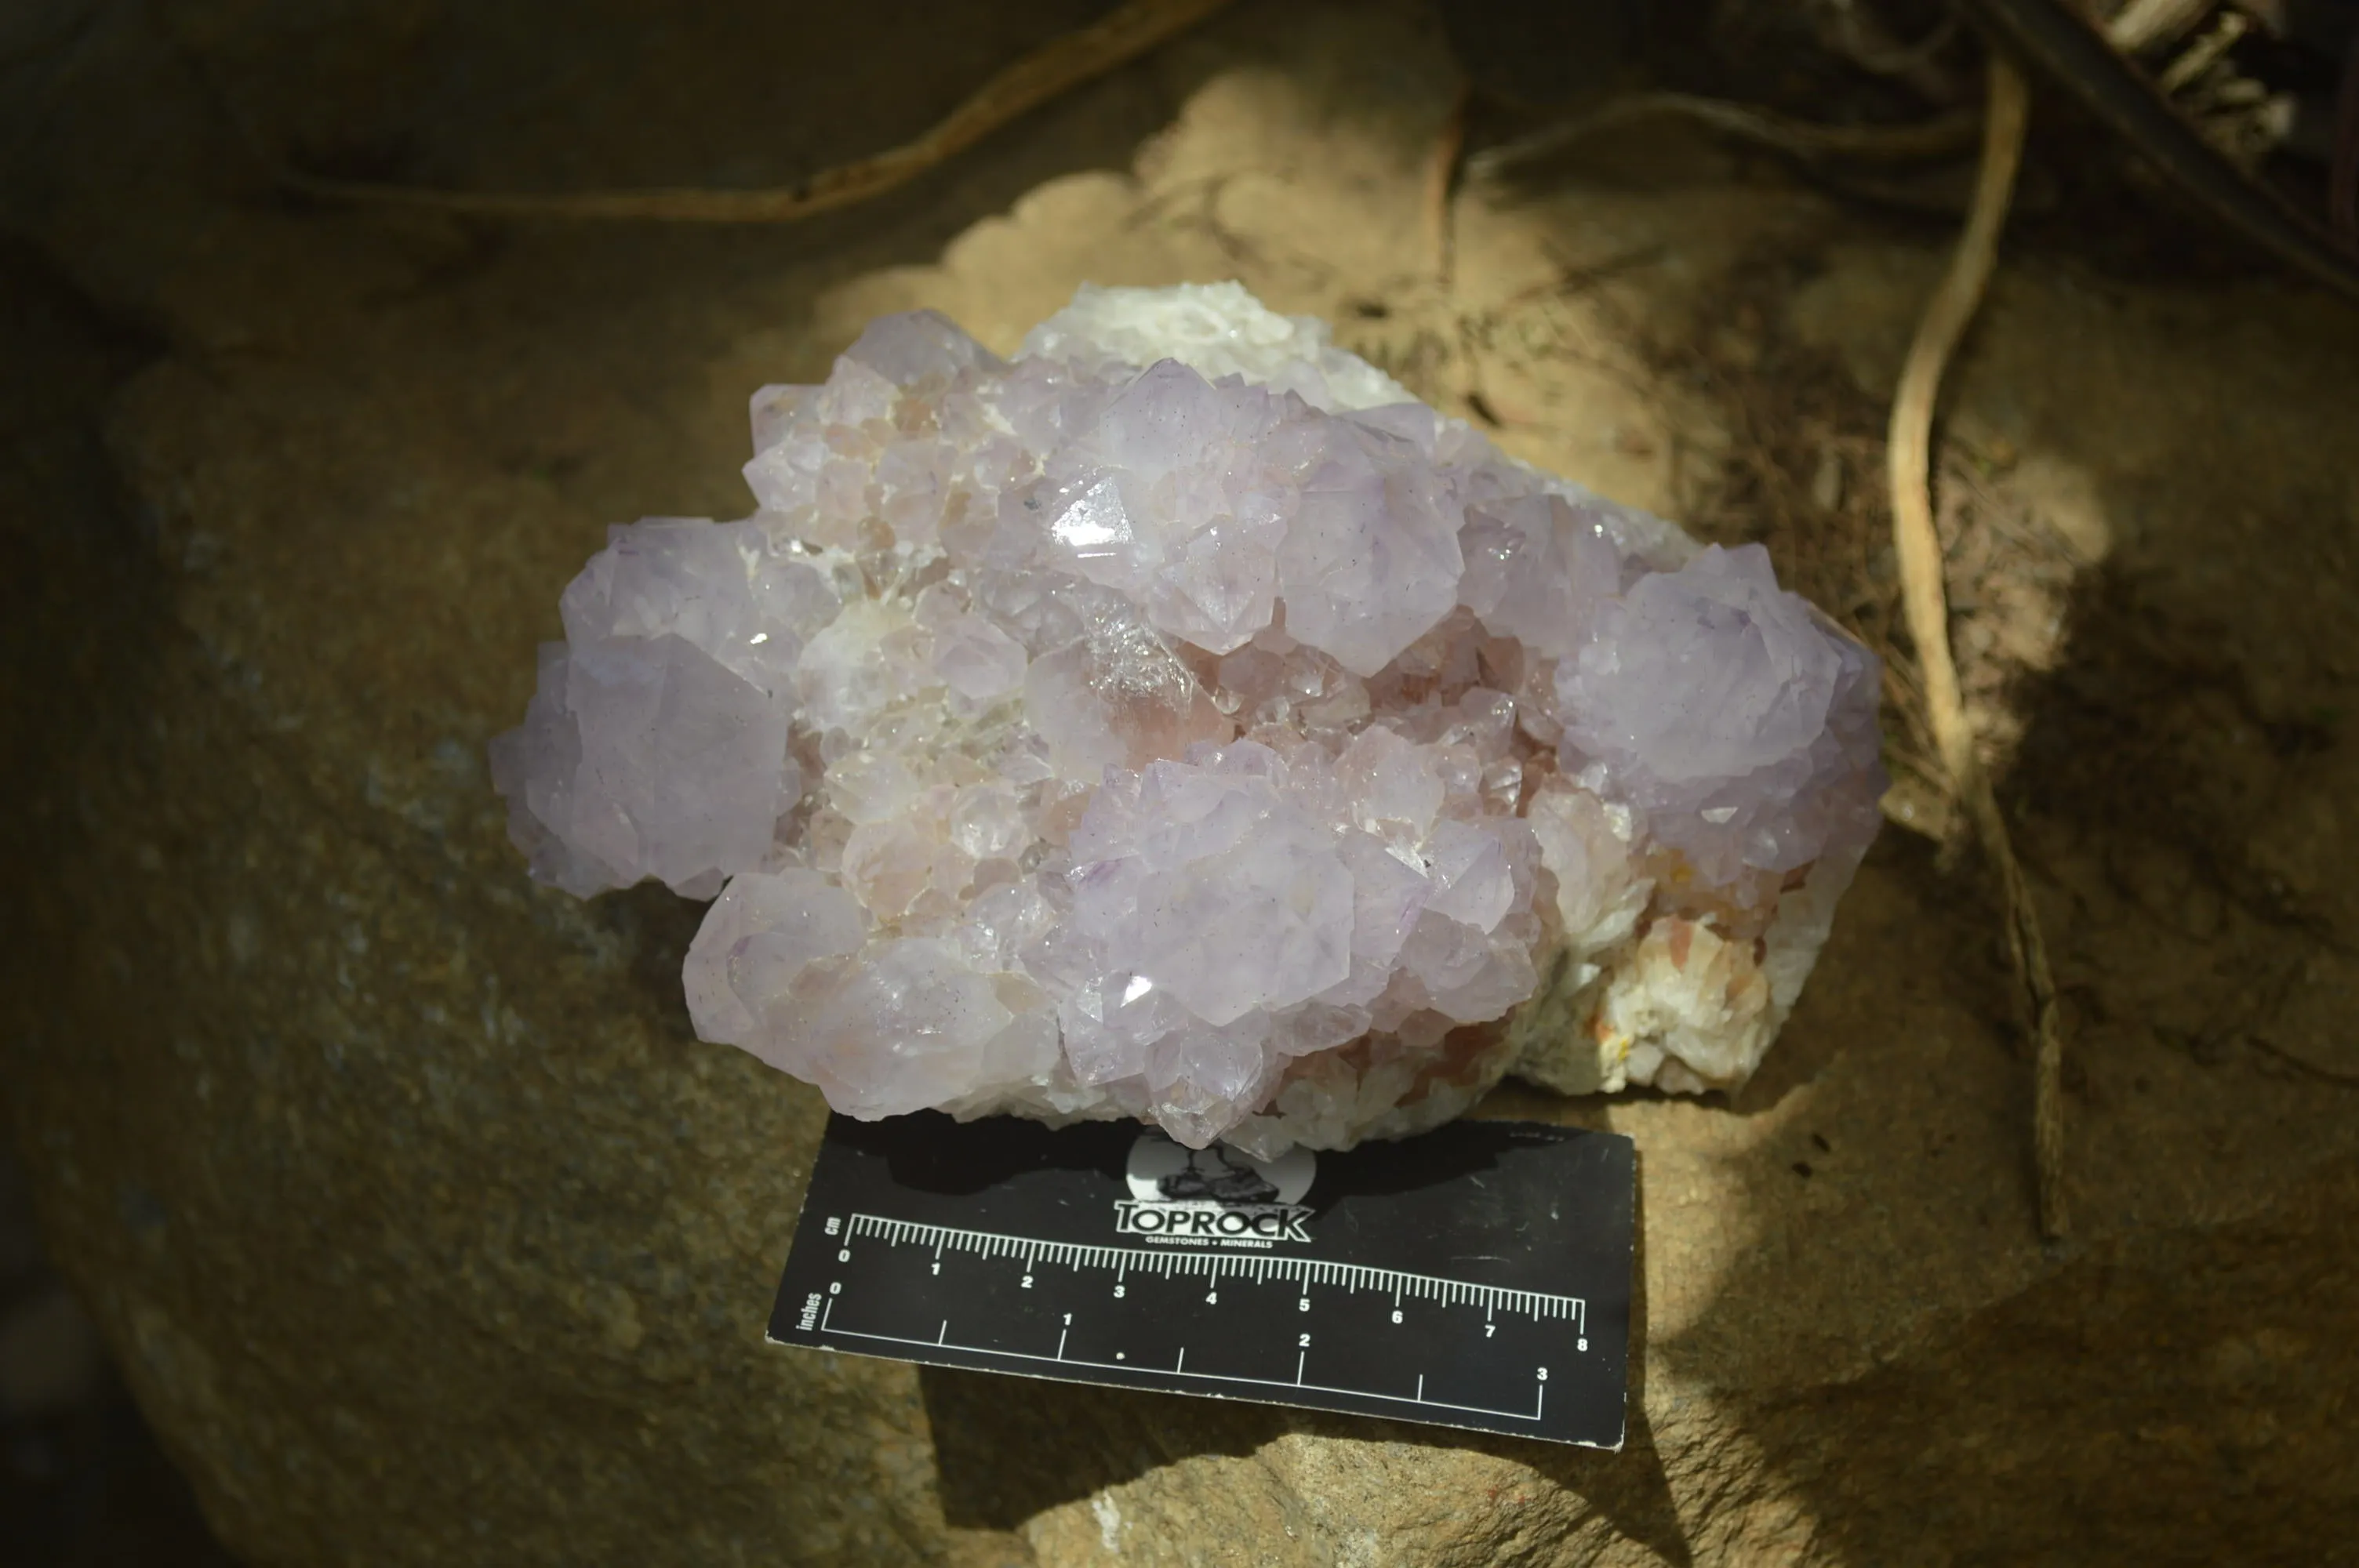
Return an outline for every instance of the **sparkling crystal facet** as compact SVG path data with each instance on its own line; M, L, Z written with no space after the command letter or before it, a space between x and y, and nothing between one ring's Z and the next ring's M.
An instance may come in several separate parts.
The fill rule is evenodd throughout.
M493 743L493 772L536 875L582 896L651 876L712 904L684 979L696 1029L819 1085L843 1111L1149 1117L1193 1145L1225 1136L1261 1152L1412 1130L1454 1113L1511 1067L1563 1088L1728 1087L1748 1076L1794 996L1877 820L1876 676L1873 657L1775 582L1760 548L1699 550L1673 527L1520 465L1295 319L1228 286L1084 292L1006 362L930 311L874 322L820 387L766 387L754 398L756 514L732 524L658 519L618 529L562 597L566 642L547 646L525 725Z

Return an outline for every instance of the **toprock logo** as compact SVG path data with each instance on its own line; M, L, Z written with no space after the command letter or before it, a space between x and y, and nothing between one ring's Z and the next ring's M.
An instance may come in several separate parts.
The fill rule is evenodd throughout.
M1187 1149L1157 1130L1141 1134L1130 1151L1125 1176L1132 1196L1115 1203L1117 1233L1182 1245L1230 1245L1256 1248L1311 1240L1305 1225L1312 1210L1299 1202L1315 1177L1316 1161L1310 1151L1298 1147L1275 1160L1262 1161L1222 1143L1201 1151Z

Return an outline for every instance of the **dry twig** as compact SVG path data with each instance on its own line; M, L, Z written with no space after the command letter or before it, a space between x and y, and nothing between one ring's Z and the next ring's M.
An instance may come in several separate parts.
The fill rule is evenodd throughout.
M1593 135L1624 124L1662 116L1685 117L1804 159L1834 158L1905 162L1945 157L1971 145L1978 116L1972 112L1946 114L1917 124L1861 126L1829 125L1797 120L1744 104L1674 92L1643 92L1614 99L1585 114L1545 128L1523 139L1490 148L1465 160L1469 174L1491 179L1548 157Z
M2036 1048L2035 1141L2040 1223L2045 1235L2059 1239L2069 1231L2069 1216L2062 1187L2061 1022L2058 998L2031 893L1965 716L1949 640L1942 554L1935 529L1929 480L1931 423L1942 370L1979 304L1991 271L2022 148L2028 94L2023 75L2009 59L1995 50L1990 57L1982 159L1969 219L1950 268L1925 312L1903 367L1891 415L1887 456L1896 544L1907 620L1916 647L1933 738L1949 783L2000 875L2011 955L2027 996Z
M1451 202L1465 137L1468 113L1472 98L1472 82L1462 80L1427 164L1422 197L1429 250L1437 283L1445 296L1449 293L1454 271L1454 224Z
M324 199L494 217L748 223L787 222L854 204L907 183L1040 105L1082 83L1126 63L1220 11L1230 0L1132 0L1099 21L1052 41L997 73L947 117L910 143L811 176L789 187L734 190L705 188L667 188L560 193L479 192L335 179L283 169L279 178L293 189Z

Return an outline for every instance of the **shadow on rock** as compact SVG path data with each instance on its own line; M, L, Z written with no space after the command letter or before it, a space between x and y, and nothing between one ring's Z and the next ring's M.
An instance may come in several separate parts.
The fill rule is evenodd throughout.
M2326 431L2349 427L2349 396L2323 349L2350 336L2322 299L2182 300L2165 327L2139 302L2026 286L1986 323L1978 409L2007 408L2042 440L2047 476L2069 469L2113 544L2060 589L2052 658L1984 695L2018 729L2001 790L2066 1002L2071 1244L2038 1247L2031 1176L2031 1069L1991 881L1978 855L1945 871L1921 841L1881 843L1784 1038L1742 1106L1793 1130L1725 1160L1748 1240L1677 1336L1657 1344L1664 1379L1709 1390L1760 1456L1756 1494L1788 1511L1792 1548L1826 1562L2347 1562L2359 1516L2359 1469L2335 1417L2359 1379L2343 1327L2359 1314L2349 1258L2359 1200L2359 1060L2348 1031L2359 913L2346 809L2359 773L2347 737L2345 646L2359 612L2347 565L2349 456ZM1983 547L1971 532L2048 527L2025 469L1946 479L1965 499L1951 569ZM1997 548L1988 577L1951 586L1961 649L1989 650L2012 584Z

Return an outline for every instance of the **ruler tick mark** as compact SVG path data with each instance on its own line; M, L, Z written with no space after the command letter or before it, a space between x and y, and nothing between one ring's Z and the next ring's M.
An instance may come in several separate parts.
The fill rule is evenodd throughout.
M1056 1359L1063 1360L1065 1344L1070 1332L1069 1328L1060 1330Z
M847 1218L847 1236L867 1235L931 1246L938 1256L946 1249L965 1250L988 1258L1022 1258L1029 1269L1044 1258L1071 1266L1114 1264L1120 1283L1134 1261L1146 1272L1168 1279L1188 1275L1207 1276L1213 1281L1251 1272L1258 1282L1275 1278L1311 1286L1342 1284L1353 1291L1363 1282L1375 1292L1390 1281L1397 1309L1408 1295L1448 1304L1480 1303L1492 1314L1500 1305L1535 1318L1552 1318L1585 1325L1584 1299L1506 1289L1438 1277L1304 1258L1280 1260L1226 1254L1188 1254L1119 1248L1079 1249L1025 1237L893 1219L858 1212Z
M947 1325L946 1318L941 1324L938 1336L937 1345L946 1344Z

